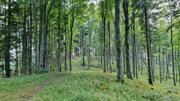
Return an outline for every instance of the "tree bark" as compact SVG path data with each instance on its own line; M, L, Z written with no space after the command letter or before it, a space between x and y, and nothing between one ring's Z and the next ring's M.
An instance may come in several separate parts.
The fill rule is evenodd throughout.
M108 50L109 63L109 68L110 72L112 72L111 59L111 34L110 21L108 23L108 39L109 37L108 43L109 43L108 47L109 51Z
M126 54L126 66L127 70L126 68L127 77L131 79L132 79L131 71L129 57L130 56L129 53L129 41L128 43L129 39L129 8L128 10L129 5L129 1L127 0L123 0L123 6L125 21L125 46L126 52L125 50Z
M172 65L173 77L173 81L175 87L176 85L176 81L175 72L174 59L174 49L173 36L173 31L172 26L170 30L171 38L171 53L172 61ZM172 15L171 13L171 15L171 26L173 22Z
M73 0L71 0L71 7L72 5L71 10L71 14L70 27L70 38L69 51L69 61L70 71L72 71L72 51L73 37L73 29L74 25L75 15L74 9L76 9L74 7Z
M148 26L149 28L148 24L148 20L147 7L147 1L145 0L144 10L145 18L145 29L146 39L147 51L147 55L148 69L148 80L149 84L153 85L152 74L152 69L150 59L150 43L149 45L150 41L149 43L149 37Z
M117 55L116 53L117 57L116 55L117 70L117 79L118 83L119 81L123 82L122 72L121 63L121 52L120 45L121 47L120 34L120 10L119 5L120 1L119 0L115 0L115 37L116 47L116 51Z
M57 33L58 38L57 41L58 45L57 50L57 63L58 71L61 72L62 71L61 66L61 1L59 1L58 12L58 35Z
M45 56L46 58L45 53L45 49L46 45L45 47L47 39L47 35L45 34L47 34L46 23L46 12L45 14L46 9L45 11L46 7L45 8L46 5L45 0L41 0L39 1L40 7L40 25L39 26L40 30L40 34L39 47L39 67L40 71L44 70L45 68Z
M23 27L22 42L22 71L21 69L22 74L27 74L28 72L28 35L26 29L26 24L27 26L26 19L27 18L26 11L26 4L24 4L24 9L23 14L24 12L23 19Z
M11 0L8 0L8 23L7 21L8 25L7 24L8 29L6 30L5 39L5 67L6 77L9 78L10 76L10 71L11 73L10 68L10 46L11 42L10 44L11 32Z

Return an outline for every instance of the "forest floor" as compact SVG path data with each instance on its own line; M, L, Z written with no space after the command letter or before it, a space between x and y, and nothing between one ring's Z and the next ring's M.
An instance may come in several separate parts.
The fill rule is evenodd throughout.
M180 86L174 87L171 82L166 82L162 84L157 83L153 86L148 85L146 81L142 80L133 80L125 79L124 85L115 81L115 73L103 73L101 69L97 68L90 68L90 70L87 70L87 67L83 67L79 65L79 61L74 63L73 68L73 72L69 73L56 73L40 74L36 74L28 76L9 78L10 79L0 78L0 101L180 101Z

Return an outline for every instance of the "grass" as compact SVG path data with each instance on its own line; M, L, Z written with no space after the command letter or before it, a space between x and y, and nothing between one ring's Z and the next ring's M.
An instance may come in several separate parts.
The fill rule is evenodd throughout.
M103 73L100 68L92 68L88 71L86 67L81 67L78 59L75 59L73 67L73 73L57 73L41 74L22 77L19 77L7 79L0 79L0 101L179 101L180 97L180 89L179 85L175 88L171 83L167 82L167 84L163 84L155 83L153 87L149 85L143 80L133 80L125 79L124 85L115 81L115 73Z
M26 94L28 98L29 95L29 97L32 96L31 91L32 93L38 88L36 88L38 84L42 82L48 78L48 74L41 74L37 75L33 74L35 75L28 76L9 78L0 78L0 101L25 101L26 97L25 99Z

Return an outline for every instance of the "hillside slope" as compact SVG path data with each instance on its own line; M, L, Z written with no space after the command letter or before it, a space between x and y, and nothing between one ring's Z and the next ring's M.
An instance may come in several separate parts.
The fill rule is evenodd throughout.
M124 84L118 83L116 82L115 77L115 73L103 73L101 69L97 68L92 68L89 70L83 68L85 67L74 67L74 69L72 73L57 73L41 74L37 74L29 76L12 78L8 79L0 79L0 101L179 101L180 97L180 89L179 85L176 87L171 86L166 86L166 84L155 84L153 87L144 82L145 81L131 80L125 79L125 80Z

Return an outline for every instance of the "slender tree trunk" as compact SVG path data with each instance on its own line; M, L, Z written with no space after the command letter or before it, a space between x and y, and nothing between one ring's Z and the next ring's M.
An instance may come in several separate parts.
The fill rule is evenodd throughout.
M163 71L163 79L165 79L166 68L165 67L165 62L166 56L165 58L165 53L163 51L163 69L162 67Z
M32 4L30 4L30 12L29 10L30 14L30 19L29 23L30 21L29 30L29 66L28 70L29 74L32 74L32 43L33 45L32 38L33 34L32 29L33 31L33 27L32 24L33 26L32 12Z
M88 69L90 69L91 61L91 42L92 30L92 21L91 24L91 30L89 34L89 39L88 52Z
M132 32L133 36L132 34L133 39L132 48L132 57L133 71L133 76L137 78L138 80L138 73L137 66L137 62L136 49L136 38L135 25L135 18L133 18L132 21L133 25L132 26ZM135 13L134 11L133 11L133 16L135 16L134 12Z
M120 4L119 6L120 1L119 0L115 0L115 35L116 49L117 56L116 56L117 70L117 79L118 83L119 81L123 82L122 72L121 63L121 52L120 45L121 47L120 34L120 7L119 9Z
M84 31L82 34L82 45L83 57L82 61L83 60L82 66L85 66L85 52L84 39Z
M149 84L153 85L152 74L152 69L150 61L150 46L149 42L150 44L149 39L148 25L148 20L147 7L147 1L145 0L144 10L145 16L145 27L146 39L147 51L147 55L148 69L148 80Z
M160 84L162 81L162 72L161 59L161 48L159 44L159 58L158 56L159 60L159 70L160 80ZM159 34L159 36L159 42L161 39Z
M105 15L102 15L103 27L103 67L105 73L106 71L106 19ZM104 9L104 8L103 7L103 9Z
M71 3L72 8L71 11L72 9L71 14L70 27L70 41L69 46L70 44L69 49L69 61L70 71L72 71L72 59L71 61L72 57L72 50L73 36L73 30L74 24L75 16L74 12L75 14L74 9L73 0L71 1L72 5Z
M35 54L35 65L34 63L35 68L37 68L39 63L38 64L39 61L38 54L39 56L38 51L38 40L39 36L38 31L38 26L37 13L38 11L36 5L33 5L34 11L34 25L35 23L34 27L35 25L34 30L34 46L35 50L34 48Z
M11 42L10 44L11 30L11 0L8 0L8 26L7 24L8 29L6 30L5 39L5 67L6 77L8 77L9 79L10 75L10 46Z
M170 75L169 72L169 63L168 59L169 57L167 53L166 56L166 82Z
M109 43L108 47L109 51L108 50L109 63L109 68L110 72L112 72L111 59L111 33L110 24L110 20L108 23L108 39L109 37L108 43Z
M47 31L46 27L47 29L46 22L46 12L45 14L46 9L45 11L46 7L45 8L46 5L44 4L46 4L44 0L40 0L39 2L40 6L40 25L39 26L40 30L40 34L39 47L39 65L40 71L45 69L46 64L45 66L45 58L46 58L45 54L46 56L45 52L47 37L46 33L47 35Z
M16 65L15 72L16 76L20 75L19 74L19 61L18 57L19 59L18 54L19 56L18 50L18 46L15 47L16 59L15 60L16 64L15 67Z
M65 57L64 55L65 59L64 62L65 67L65 71L67 71L67 17L66 14L64 18L65 32Z
M124 68L123 72L125 75L127 70L126 65L126 54L124 46L122 47L122 51L123 55L122 53L123 61L123 68L124 66L123 70Z
M24 4L24 9L23 14L24 12L23 19L23 27L22 42L22 71L21 69L22 74L27 74L28 72L28 36L27 38L28 35L26 29L26 24L27 26L26 20L27 16L26 15L26 4Z
M57 50L58 48L57 53L57 63L58 71L61 72L62 71L61 66L61 1L59 1L58 12L58 33L57 37L58 35L58 40L57 41L58 45Z
M173 31L172 26L170 30L171 36L171 53L172 61L172 65L173 77L173 81L175 87L176 85L176 81L175 72L174 59L174 49L173 36ZM172 21L173 21L172 17L172 13L171 15L171 26L173 22Z
M131 71L129 57L130 56L129 53L129 41L128 43L129 37L129 8L128 10L129 5L129 1L127 0L123 0L123 7L125 19L125 42L126 56L126 66L127 70L126 68L127 77L131 79L132 79Z

